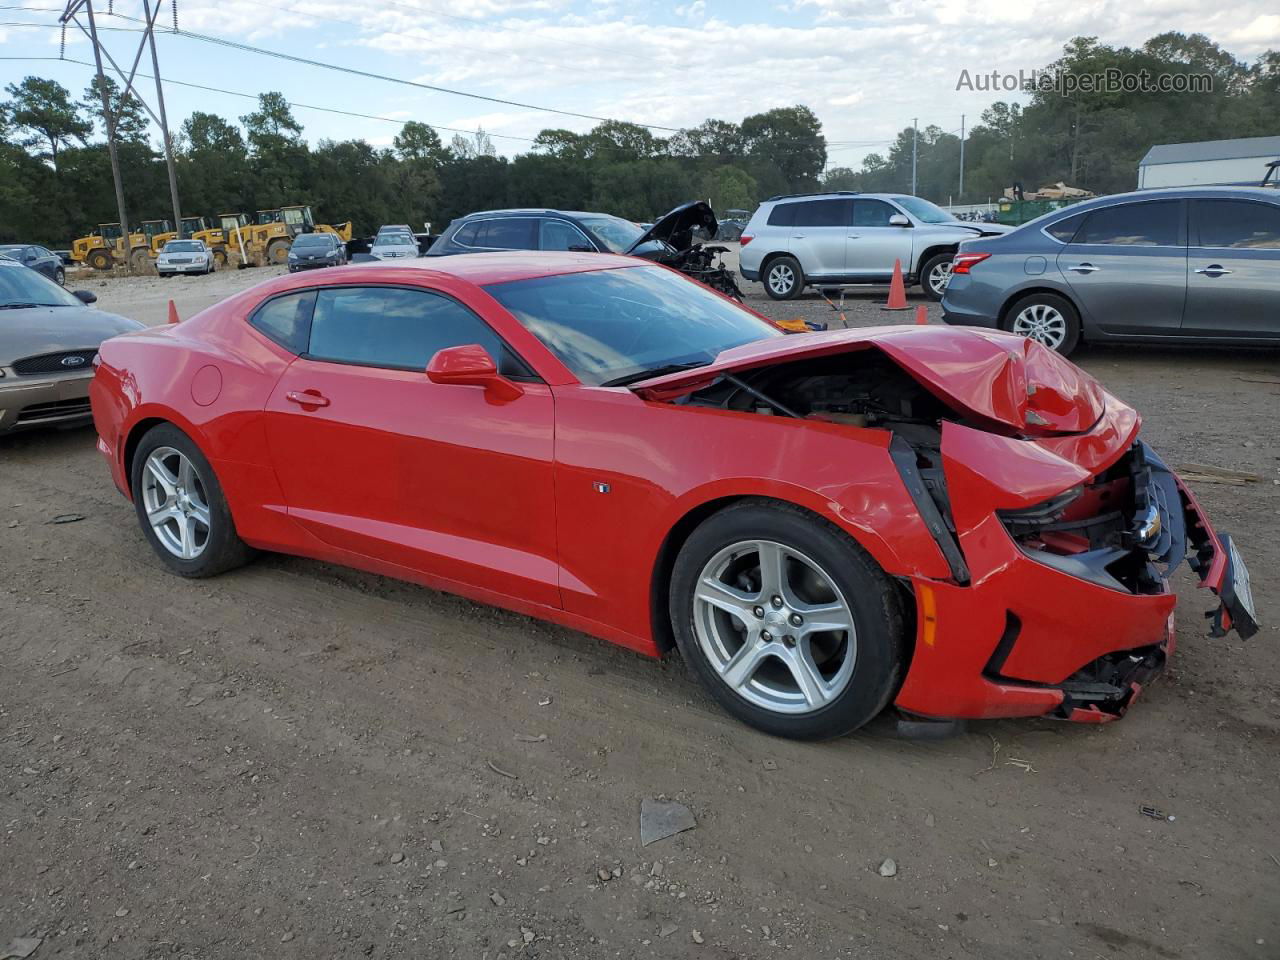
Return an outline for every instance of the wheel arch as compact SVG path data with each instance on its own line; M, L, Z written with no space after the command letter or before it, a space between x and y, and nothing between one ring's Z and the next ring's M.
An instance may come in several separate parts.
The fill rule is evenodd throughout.
M761 280L763 283L765 274L774 261L782 257L788 257L796 261L800 268L802 284L808 284L808 279L803 265L795 254L786 250L775 250L765 255L761 262L759 269Z
M856 528L823 511L815 504L808 504L776 495L752 492L741 492L713 497L689 506L669 528L658 549L651 570L649 592L651 634L661 656L676 646L668 611L671 575L677 557L688 538L705 520L731 506L746 502L780 506L803 514L848 536L891 579L903 584L900 560L885 541L867 528Z
M1014 304L1027 296L1038 293L1056 296L1066 300L1076 312L1080 320L1080 342L1084 342L1087 325L1085 315L1079 303L1067 290L1047 284L1040 283L1017 289L1006 296L999 309L997 319L1000 330L1009 331L1009 315Z
M207 460L211 460L206 442L194 426L172 411L151 410L139 414L133 421L127 430L121 452L121 461L124 479L131 499L133 495L132 485L133 461L142 439L148 432L158 426L169 425L179 430L194 443Z
M914 276L918 279L922 277L924 263L934 256L943 253L950 253L954 255L958 248L958 241L956 242L938 242L926 247L917 259L914 266Z

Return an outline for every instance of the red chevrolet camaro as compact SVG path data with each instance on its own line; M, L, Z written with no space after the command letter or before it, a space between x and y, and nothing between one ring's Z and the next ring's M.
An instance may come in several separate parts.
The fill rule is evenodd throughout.
M630 258L569 253L495 253L336 269L270 280L180 323L104 342L90 394L102 452L155 551L173 572L194 578L223 572L262 550L287 552L403 578L557 622L657 657L675 645L710 691L734 715L776 735L823 739L853 730L890 705L925 718L1048 716L1095 723L1119 716L1174 649L1174 597L1168 578L1185 557L1218 601L1214 631L1257 629L1245 567L1229 537L1215 533L1192 495L1139 436L1139 416L1065 359L1029 340L977 329L908 326L786 335L763 318L666 268Z

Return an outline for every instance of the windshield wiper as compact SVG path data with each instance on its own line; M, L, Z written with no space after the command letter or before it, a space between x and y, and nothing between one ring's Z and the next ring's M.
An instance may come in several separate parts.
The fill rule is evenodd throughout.
M53 306L53 304L41 304L30 302L14 302L10 303L0 304L0 309L19 309L32 308L44 306Z
M622 386L652 378L705 366L710 365L710 360L679 363L673 363L639 371L603 382L600 386L607 387Z

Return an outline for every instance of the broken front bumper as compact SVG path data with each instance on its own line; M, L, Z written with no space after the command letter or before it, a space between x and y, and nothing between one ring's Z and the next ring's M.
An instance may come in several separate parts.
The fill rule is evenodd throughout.
M1258 631L1246 566L1229 537L1216 533L1192 493L1144 443L1135 440L1137 418L1102 426L1104 435L1039 444L1002 437L959 435L959 442L943 445L958 542L973 577L968 585L915 580L919 629L912 664L895 704L902 710L934 717L1000 717L1050 715L1079 722L1104 722L1119 717L1163 667L1174 648L1174 595L1168 579L1185 558L1202 583L1220 597L1211 634L1218 636L1233 628L1244 638ZM1043 520L1044 540L1078 545L1056 551L1033 549L1010 513L1035 516L1035 506L1079 486L1098 518Z

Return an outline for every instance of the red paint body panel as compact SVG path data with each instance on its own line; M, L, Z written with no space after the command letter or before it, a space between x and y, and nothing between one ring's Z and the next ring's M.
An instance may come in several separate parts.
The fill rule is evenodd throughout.
M1064 694L1050 687L1102 654L1159 642L1171 649L1172 594L1134 596L1070 577L1021 553L994 513L1034 505L1089 478L1121 457L1138 432L1138 417L1076 368L1020 339L966 328L904 327L773 338L725 352L709 367L652 380L634 389L583 386L557 358L483 290L484 284L560 273L622 268L662 269L628 257L504 253L441 258L428 266L375 264L271 279L179 324L107 340L90 394L102 450L118 487L128 495L127 456L130 439L154 419L170 421L189 434L214 465L241 537L256 546L359 567L539 616L656 655L663 625L653 619L655 575L667 536L692 512L726 498L767 497L800 505L845 530L890 574L935 602L927 634L924 617L897 705L920 714L944 717L1038 716L1060 708ZM972 424L945 423L941 449L957 534L971 578L961 586L918 512L888 452L890 434L880 430L666 402L707 384L721 372L805 357L878 348ZM539 377L511 391L431 381L425 372L390 370L298 359L251 328L246 317L267 297L286 290L358 283L416 286L449 294L484 319ZM996 680L983 675L1012 611L1022 622L1021 632ZM1075 709L1072 719L1097 720L1092 711Z

